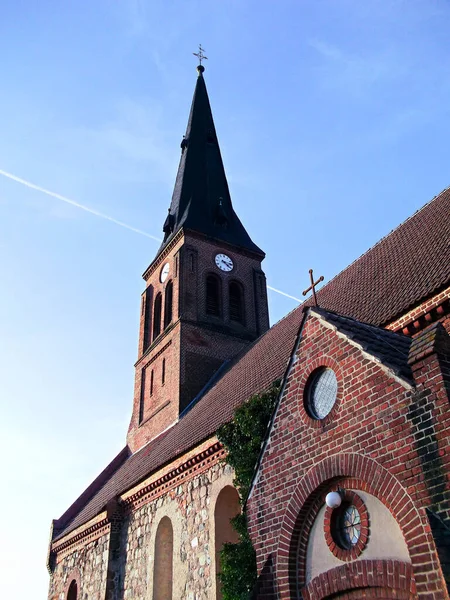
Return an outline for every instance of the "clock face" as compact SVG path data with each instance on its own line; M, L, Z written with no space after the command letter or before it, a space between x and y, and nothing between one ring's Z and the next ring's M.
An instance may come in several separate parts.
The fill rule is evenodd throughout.
M169 263L165 263L161 270L160 276L160 280L163 284L169 275L170 267Z
M218 268L225 272L228 272L232 270L234 266L232 259L226 255L222 253L216 255L215 259L215 263Z

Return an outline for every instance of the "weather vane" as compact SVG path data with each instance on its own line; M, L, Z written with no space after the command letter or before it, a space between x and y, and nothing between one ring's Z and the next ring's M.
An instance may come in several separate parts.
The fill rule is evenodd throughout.
M199 65L201 66L202 64L202 60L206 60L209 58L204 55L204 50L201 45L200 43L199 45L199 50L197 53L193 53L193 55L197 57L199 61Z

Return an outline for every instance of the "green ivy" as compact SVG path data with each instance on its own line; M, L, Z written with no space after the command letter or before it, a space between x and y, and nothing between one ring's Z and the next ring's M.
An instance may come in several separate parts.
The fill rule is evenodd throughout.
M255 467L280 388L280 382L276 381L268 391L254 395L236 410L232 420L221 427L217 433L218 438L227 451L226 461L235 471L234 484L240 495L241 504L244 504L249 493ZM256 560L256 555L248 532L246 510L232 519L232 524L239 537L238 543L226 543L220 553L221 567L221 572L219 576L222 586L222 600L248 600L255 585L257 577Z

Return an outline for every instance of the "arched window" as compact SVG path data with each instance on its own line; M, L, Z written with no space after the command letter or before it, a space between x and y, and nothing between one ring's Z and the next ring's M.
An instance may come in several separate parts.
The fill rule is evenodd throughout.
M215 526L215 547L216 569L216 600L221 600L222 596L220 581L217 575L221 572L220 557L220 551L225 543L237 543L239 538L230 521L235 516L240 513L240 506L238 492L231 486L226 486L220 492L216 502L214 514Z
M70 585L68 590L67 599L68 600L77 600L78 593L77 584L75 580L73 580Z
M153 329L153 340L160 334L161 330L161 323L162 301L162 297L161 293L158 293L155 299L154 306Z
M144 320L144 330L143 353L150 346L151 340L151 332L152 310L152 304L153 288L151 285L146 288L143 300Z
M206 277L206 314L216 316L221 316L221 282L219 278L211 274Z
M153 583L153 600L172 600L172 585L173 563L173 530L171 522L168 517L163 517L158 526L156 534L155 545Z
M237 281L232 281L229 285L229 314L230 320L241 323L245 322L244 321L244 294L242 286Z
M146 376L146 368L144 367L141 372L141 387L140 394L139 415L139 423L142 423L144 417L145 399Z
M172 315L173 293L173 285L172 281L169 281L166 286L165 294L164 309L164 329L168 327L172 320Z

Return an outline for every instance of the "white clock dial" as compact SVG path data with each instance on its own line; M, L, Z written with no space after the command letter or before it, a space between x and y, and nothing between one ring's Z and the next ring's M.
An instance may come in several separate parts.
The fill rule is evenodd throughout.
M215 259L215 263L217 267L223 271L228 272L232 270L234 266L232 259L226 255L222 253L216 255Z
M169 263L165 263L163 267L162 268L160 275L160 280L163 284L169 275L170 267Z

